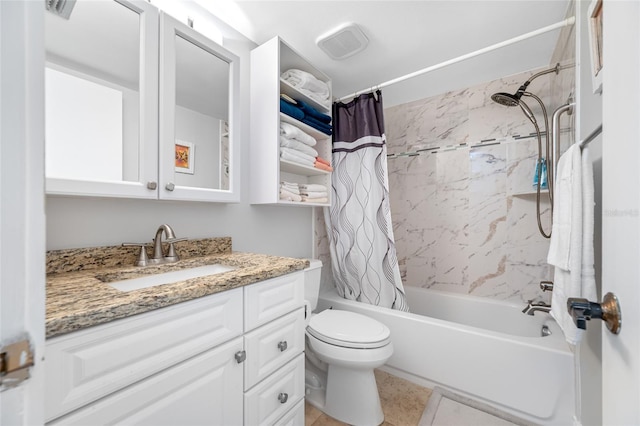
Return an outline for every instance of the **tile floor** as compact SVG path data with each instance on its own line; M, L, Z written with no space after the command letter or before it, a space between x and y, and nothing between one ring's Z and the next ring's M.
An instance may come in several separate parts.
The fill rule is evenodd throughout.
M426 406L432 391L428 388L422 387L405 380L389 374L380 370L376 370L375 373L382 406L385 417L384 426L417 426ZM305 407L305 426L340 426L345 424L328 416L307 403Z

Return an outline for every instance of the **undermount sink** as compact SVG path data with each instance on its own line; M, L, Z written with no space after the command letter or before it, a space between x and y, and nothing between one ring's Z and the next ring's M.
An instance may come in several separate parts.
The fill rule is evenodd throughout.
M111 282L103 277L98 277L101 281L105 282L112 287L118 290L125 292L142 289L160 285L174 283L194 278L215 275L237 269L235 267L219 264L212 264L203 266L184 269L156 274L147 275L142 277L134 278Z

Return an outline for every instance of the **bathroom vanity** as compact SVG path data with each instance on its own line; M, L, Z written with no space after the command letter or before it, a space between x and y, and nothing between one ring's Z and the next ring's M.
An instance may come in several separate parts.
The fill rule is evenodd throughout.
M48 278L45 413L48 424L218 424L222 425L259 424L302 424L304 420L304 276L305 260L232 252L229 238L185 242L183 260L175 264L154 266L156 272L170 268L216 263L232 266L234 270L174 283L125 292L117 290L95 277L130 277L150 268L135 268L114 255L127 250L127 263L135 257L135 250L117 247L50 252Z

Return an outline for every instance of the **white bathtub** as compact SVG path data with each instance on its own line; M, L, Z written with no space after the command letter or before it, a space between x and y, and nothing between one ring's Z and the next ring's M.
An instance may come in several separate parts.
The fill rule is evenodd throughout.
M540 424L557 425L571 424L574 411L574 373L573 356L558 326L549 314L538 312L533 317L521 313L524 306L465 295L459 295L420 288L405 287L412 313L406 313L342 299L334 292L322 293L317 309L322 310L330 307L358 312L376 319L387 325L391 331L394 353L383 369L417 383L430 387L439 386L488 404L528 421ZM546 325L552 334L542 338L541 329Z

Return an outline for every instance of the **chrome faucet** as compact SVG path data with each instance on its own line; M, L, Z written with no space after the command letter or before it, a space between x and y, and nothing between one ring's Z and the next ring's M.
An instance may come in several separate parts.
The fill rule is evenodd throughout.
M542 301L534 303L532 300L529 300L527 306L521 311L524 313L528 315L533 316L536 311L538 311L548 313L551 311L551 306Z
M176 238L173 229L167 224L163 224L158 227L155 235L153 249L153 254L149 262L152 264L177 262L179 257L174 247L174 243L186 240L186 238ZM162 238L163 232L166 238L165 241L169 246L166 254L163 253Z
M187 240L187 238L176 238L173 230L168 224L161 224L157 230L153 243L153 254L151 258L148 257L146 248L149 244L145 243L122 243L123 247L135 246L140 248L137 261L135 262L135 266L146 266L150 264L172 263L179 261L179 257L174 247L174 243ZM162 239L163 232L166 237L165 242L169 244L166 255L163 250Z

